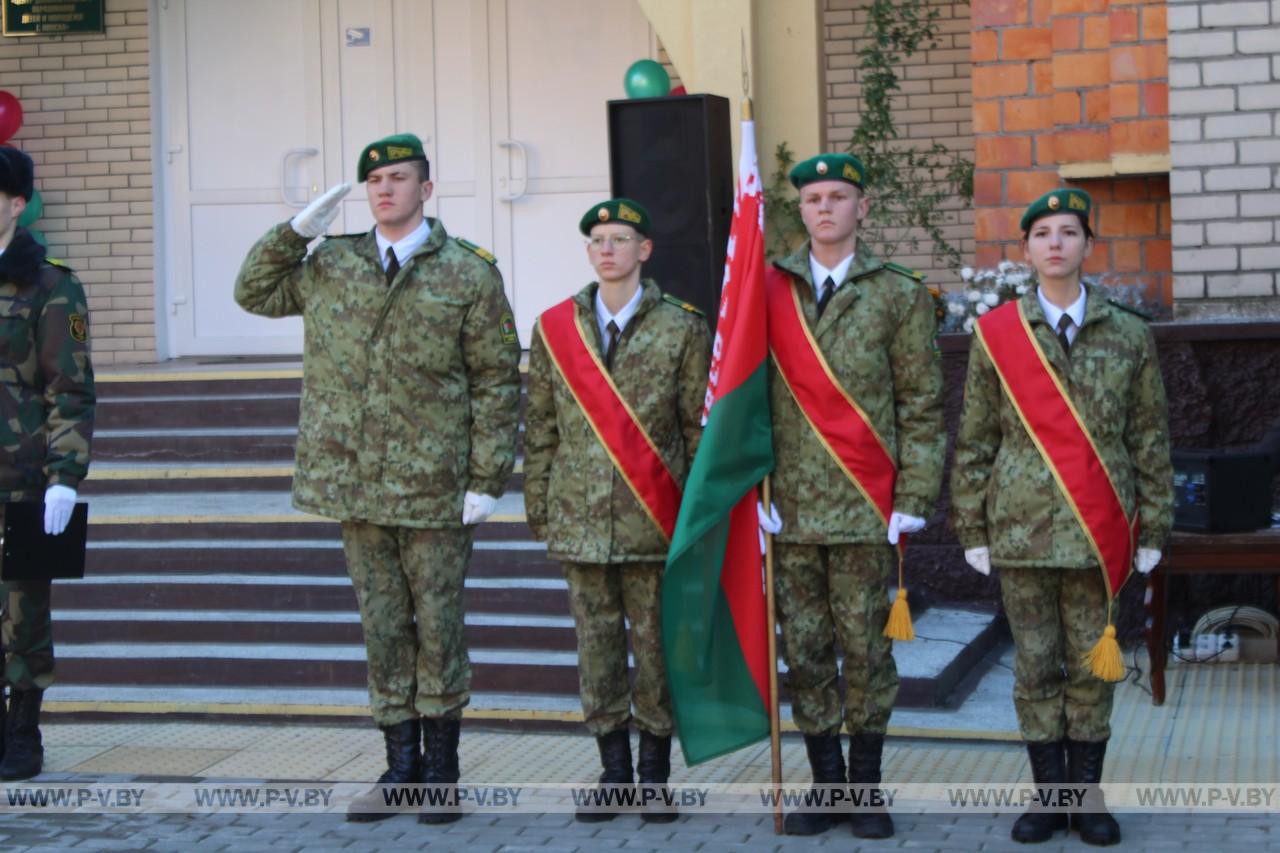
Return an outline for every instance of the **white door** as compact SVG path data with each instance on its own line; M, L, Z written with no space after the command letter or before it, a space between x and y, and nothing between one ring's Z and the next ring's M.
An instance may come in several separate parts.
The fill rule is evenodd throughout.
M606 101L624 97L623 78L628 65L652 54L653 40L648 22L636 0L490 0L490 41L492 57L494 147L497 203L495 207L494 252L507 261L502 271L514 281L513 307L521 340L527 347L534 320L540 312L576 292L594 277L576 225L587 208L610 195Z
M247 315L233 300L233 281L247 250L270 226L290 218L328 178L323 162L325 107L322 99L321 0L263 3L256 0L163 3L161 9L164 122L161 165L165 190L165 279L163 287L170 355L297 353L301 348L301 319L271 320Z
M575 225L583 210L609 192L606 100L623 96L622 78L629 63L652 53L652 31L634 0L272 0L174 0L161 6L164 105L165 283L169 355L294 354L302 351L301 321L256 319L242 311L232 300L234 277L247 250L269 227L290 217L312 197L340 179L354 182L357 156L368 141L396 131L413 131L423 138L436 188L427 213L440 218L450 233L489 248L497 255L524 344L538 313L576 291L592 277ZM332 232L363 231L372 224L362 185L356 184Z

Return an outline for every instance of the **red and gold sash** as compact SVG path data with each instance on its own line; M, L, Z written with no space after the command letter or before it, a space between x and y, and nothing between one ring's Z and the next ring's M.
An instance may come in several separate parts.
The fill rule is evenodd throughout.
M793 277L771 267L766 274L766 298L769 319L768 335L771 354L786 385L819 440L853 484L871 505L886 527L893 508L896 465L884 441L874 428L865 412L837 380L804 319Z
M1111 603L1132 568L1138 525L1136 511L1132 519L1124 507L1113 480L1084 421L1042 350L1023 312L1021 301L1001 306L982 317L975 326L975 336L989 356L1009 400L1067 500L1101 566L1108 597L1108 623L1104 637L1090 657L1105 654L1110 660L1093 664L1095 673L1108 680L1123 678L1123 667L1115 660L1120 653L1114 645L1114 627L1110 624Z
M590 345L573 300L568 299L546 311L538 319L540 333L554 364L611 460L639 502L669 543L672 537L682 496L682 492L650 437L618 390L596 351Z

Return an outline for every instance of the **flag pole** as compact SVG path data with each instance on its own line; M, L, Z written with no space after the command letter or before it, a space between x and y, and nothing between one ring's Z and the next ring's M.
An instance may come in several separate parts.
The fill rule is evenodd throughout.
M765 532L765 547L766 631L768 648L771 763L771 778L775 792L780 789L782 779L781 768L780 723L777 670L776 625L773 565L773 535ZM773 814L775 834L783 834L783 815L780 797L775 797ZM768 512L771 505L771 490L770 477L766 476L762 485L762 503Z

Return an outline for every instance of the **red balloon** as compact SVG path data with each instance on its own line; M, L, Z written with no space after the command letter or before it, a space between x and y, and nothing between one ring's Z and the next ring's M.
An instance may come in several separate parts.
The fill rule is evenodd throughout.
M668 94L670 96L679 96L686 95L687 93L686 87L683 85L679 85L670 90Z
M23 120L23 111L19 100L13 95L6 91L0 91L0 145L11 138L21 128Z

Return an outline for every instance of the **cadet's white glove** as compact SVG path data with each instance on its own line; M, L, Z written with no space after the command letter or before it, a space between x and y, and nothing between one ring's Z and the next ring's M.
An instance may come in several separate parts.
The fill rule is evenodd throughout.
M964 551L964 558L968 565L976 571L985 576L989 576L991 567L989 549L986 547L971 548Z
M782 529L782 522L776 508L772 501L767 512L762 502L757 501L757 513L759 528L759 539L761 554L765 554L766 550L765 534L777 535Z
M895 511L890 514L887 537L889 544L898 545L900 534L912 534L924 529L926 525L926 519L904 514Z
M321 196L317 198L290 220L290 225L296 233L305 238L312 239L323 235L339 213L339 201L353 189L350 183L344 182L332 187Z
M497 499L490 496L467 491L464 497L464 504L461 522L465 525L473 525L481 523L488 519L496 509Z
M46 534L53 535L61 534L67 526L76 502L77 493L75 489L61 485L50 485L46 491L44 501L44 530Z
M1140 574L1147 575L1159 564L1162 555L1161 551L1157 549L1139 548L1136 555L1134 567Z

